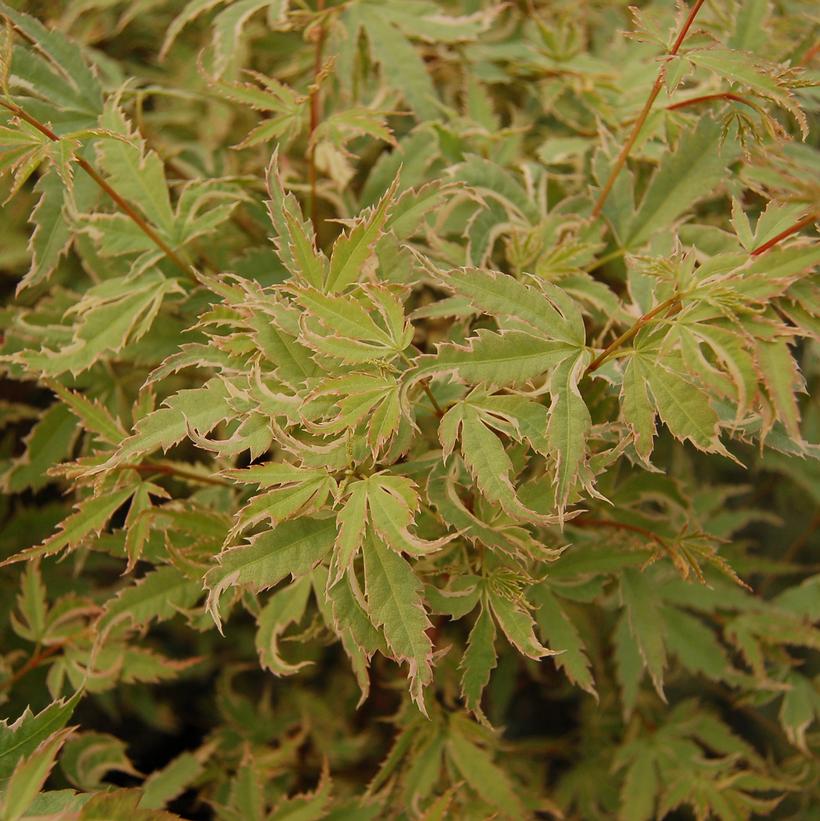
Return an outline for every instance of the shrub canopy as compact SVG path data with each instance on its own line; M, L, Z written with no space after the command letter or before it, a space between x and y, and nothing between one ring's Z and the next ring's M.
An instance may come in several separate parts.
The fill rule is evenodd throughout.
M3 401L0 405L0 640L0 818L80 819L515 819L806 818L816 806L820 576L815 575L820 414L807 395L818 381L818 261L817 14L809 0L649 1L630 11L622 0L506 2L487 0L92 0L56 2L0 2L0 130Z

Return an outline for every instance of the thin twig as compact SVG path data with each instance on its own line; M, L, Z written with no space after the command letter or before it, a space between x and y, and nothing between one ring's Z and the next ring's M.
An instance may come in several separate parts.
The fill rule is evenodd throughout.
M180 257L159 235L154 229L84 158L75 156L76 162L115 203L163 253L171 262L187 276L196 282L197 276L193 268ZM54 131L14 103L0 99L0 105L35 128L52 141L59 142L60 138Z
M726 100L740 103L752 108L757 108L751 101L737 94L730 92L719 92L715 93L703 95L683 100L666 106L666 110L672 111L684 108L690 106L717 100Z
M444 411L432 393L427 380L425 379L420 382L422 389L427 396L437 416L441 419L444 415ZM413 362L407 355L402 352L400 355L404 361L408 366L413 367Z
M20 680L30 672L39 666L46 659L54 655L67 644L71 639L67 639L49 646L32 654L26 662L20 667L7 679L0 682L0 692L10 689Z
M798 64L802 66L809 65L820 51L820 40L818 40L810 47L799 61Z
M761 255L782 241L810 225L818 219L818 215L813 212L807 215L791 226L750 252L750 256L754 257Z
M625 332L618 337L611 343L592 361L584 372L584 377L598 369L616 350L636 336L639 331L654 318L678 306L680 302L680 296L676 295L665 300L653 309L643 315Z
M660 68L654 84L641 112L635 122L629 137L622 148L602 189L593 208L592 217L597 219L601 213L607 198L625 164L631 150L634 145L656 99L662 89L666 67L664 62ZM705 0L696 0L669 52L667 57L675 56L679 50Z
M589 517L580 517L571 522L572 526L579 527L600 528L620 530L629 532L641 535L659 545L665 550L670 553L667 540L658 534L646 528L640 526L608 519L600 519Z
M818 528L820 528L820 514L816 514L808 525L791 543L780 559L781 565L786 568L796 560L800 553ZM768 590L776 577L772 574L768 574L762 581L758 587L758 593L762 598Z
M314 231L318 239L318 198L317 194L318 182L316 163L316 145L314 139L314 135L320 123L321 115L320 77L322 66L323 51L326 33L324 19L319 24L316 40L313 73L313 84L310 91L310 121L308 139L308 169L311 204L311 220ZM317 0L317 14L323 14L325 7L325 0Z
M0 690L4 690L9 689L32 670L36 668L42 661L58 652L63 647L66 642L62 642L51 646L34 654L6 680L0 683Z
M598 369L616 350L629 341L650 321L668 309L674 308L680 301L680 296L676 295L666 300L638 319L633 326L617 338L592 361L585 371L584 377ZM750 252L750 257L755 257L761 255L785 239L793 235L812 224L817 218L817 214L812 212L765 243L759 246Z
M123 469L130 469L144 474L157 473L178 478L201 483L226 487L235 487L231 483L212 476L204 475L178 468L174 466L165 464L150 462L144 462L140 463L128 463L117 466Z
M432 393L432 392L426 380L425 380L420 383L423 390L427 396L437 416L441 419L444 415L444 412Z

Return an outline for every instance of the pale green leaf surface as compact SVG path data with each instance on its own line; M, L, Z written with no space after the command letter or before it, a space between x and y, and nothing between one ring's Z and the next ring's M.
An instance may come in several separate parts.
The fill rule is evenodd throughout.
M368 611L374 624L382 629L390 652L399 663L407 663L411 697L422 712L426 712L423 690L432 680L432 644L426 631L432 627L422 603L421 595L422 586L409 563L398 554L391 550L377 538L371 538L364 548L365 590Z
M626 569L621 573L621 591L629 622L630 629L659 696L665 700L663 688L663 677L667 662L665 642L665 630L662 612L656 592L644 573L638 570Z

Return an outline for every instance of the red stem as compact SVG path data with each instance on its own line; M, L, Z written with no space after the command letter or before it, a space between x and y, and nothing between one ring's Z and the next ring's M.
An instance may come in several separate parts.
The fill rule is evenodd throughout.
M618 337L591 362L584 373L585 376L597 370L617 349L630 340L649 322L660 314L676 306L680 301L680 297L676 295L669 298L639 318L632 327Z
M797 222L774 237L751 251L750 256L755 257L764 253L780 242L812 224L816 220L818 216L815 212L811 212Z
M41 664L45 660L55 654L65 646L69 640L65 640L51 645L43 650L36 652L19 668L7 679L0 683L0 691L4 691L10 689L22 678Z
M311 221L318 240L318 199L317 195L318 177L315 158L316 146L314 140L314 134L320 123L321 117L321 98L319 86L319 77L322 66L322 59L326 32L323 20L319 25L316 43L313 72L314 78L313 88L310 93L310 119L308 139L308 169L311 203ZM321 14L325 8L325 0L317 0L317 13Z
M192 267L182 260L178 255L157 233L151 226L87 161L80 157L74 157L77 163L116 204L164 254L175 266L192 279L196 281L196 274ZM29 124L52 141L59 142L60 138L56 133L16 104L0 99L0 105Z
M680 302L680 296L672 296L639 318L632 327L617 338L594 359L587 368L584 374L585 376L597 370L616 350L629 341L640 331L643 326L660 314L673 307ZM817 218L817 213L811 212L791 226L750 252L750 257L760 256L785 239L793 235L812 224Z
M147 474L156 473L202 483L227 487L233 487L233 484L211 476L201 475L191 471L187 471L173 466L150 462L142 463L128 463L118 466L122 469L128 469L136 471L142 474Z
M716 100L729 100L743 104L753 108L756 107L749 100L737 94L730 92L719 92L700 96L680 101L676 103L666 106L666 110L676 110L684 108L688 106Z
M662 88L666 64L662 64L648 98L633 127L631 134L622 148L614 164L609 176L598 197L592 212L592 217L597 219L601 213L607 198L634 145L656 99ZM696 0L674 42L667 56L675 56L679 50L705 0Z
M812 62L814 58L820 51L820 39L811 46L799 61L799 65L808 65Z
M636 525L610 520L583 517L573 521L572 525L578 527L606 528L627 531L642 535L648 539L655 542L665 548L667 547L667 543L665 539L656 533L645 528Z

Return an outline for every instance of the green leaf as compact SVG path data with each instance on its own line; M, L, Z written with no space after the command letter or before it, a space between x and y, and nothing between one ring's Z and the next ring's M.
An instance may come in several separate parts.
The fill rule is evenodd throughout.
M402 396L399 382L394 376L387 374L352 374L352 375L326 379L314 394L314 398L334 397L334 404L325 415L326 419L313 424L312 428L321 435L336 434L346 431L352 432L362 427L366 428L366 438L374 459L398 432L403 417L407 414L406 401Z
M441 778L445 741L445 737L443 733L435 731L431 733L419 733L423 738L422 742L417 742L410 758L403 780L403 792L404 800L407 805L413 805L428 797L435 788Z
M173 814L157 810L149 810L138 807L142 792L138 789L114 789L94 794L82 807L81 821L109 821L113 819L127 818L131 821L173 821L180 817Z
M467 156L466 160L453 168L451 172L456 179L478 190L481 194L489 197L499 203L505 211L523 221L536 224L540 216L536 205L525 189L512 174L493 161L472 154Z
M644 573L638 570L626 569L621 573L621 593L628 617L630 629L655 688L662 700L666 700L663 689L663 676L666 665L665 628L662 612L656 590L650 583Z
M24 455L13 460L3 478L6 491L10 493L18 493L26 489L38 490L49 482L48 470L69 456L78 432L76 420L68 408L60 404L54 404L45 411L25 439L26 449Z
M489 598L489 603L495 618L510 643L523 655L535 660L539 660L546 656L555 655L555 652L543 646L538 640L534 631L534 621L527 607L527 603L523 596L518 600L514 600L503 595L491 594Z
M490 755L483 749L468 739L466 735L452 727L447 743L447 753L458 773L464 780L482 799L508 817L524 818L529 815L504 771L494 763Z
M174 18L168 27L159 54L159 59L163 60L182 30L189 24L208 11L223 4L226 0L189 0L183 8Z
M142 786L143 794L139 802L140 809L154 810L161 809L185 791L203 773L205 756L201 751L196 754L185 752L179 755L164 767L151 773Z
M292 624L298 624L303 618L311 588L311 576L305 575L271 596L260 613L257 620L258 628L255 641L262 666L277 675L292 675L311 663L306 661L294 664L288 663L280 654L278 645L279 637Z
M765 22L769 14L769 0L742 0L738 7L735 19L735 26L731 36L728 41L728 46L732 49L750 52L756 51L765 44L766 32Z
M475 336L469 338L464 346L448 343L440 345L435 355L426 355L419 357L410 377L414 382L426 377L451 374L461 381L473 384L481 384L489 388L522 386L531 380L548 372L575 350L562 341L542 339L520 331L509 331L501 334L480 329Z
M436 551L454 537L447 536L431 541L420 538L409 531L420 503L415 484L407 478L380 473L350 484L347 498L337 518L339 528L334 546L334 555L331 565L331 585L335 585L351 568L353 560L364 544L367 532L377 534L379 541L399 554L403 552L415 556L424 556Z
M491 671L496 667L497 659L495 648L495 627L489 609L483 604L470 632L466 650L459 665L461 672L461 694L467 708L476 714L481 715L481 700L482 694L490 679Z
M624 717L628 718L632 713L636 705L644 666L639 648L630 631L628 614L624 613L619 619L614 634L614 652L617 678L620 686Z
M666 367L662 362L657 362L652 366L644 369L661 419L676 438L690 441L702 451L727 454L719 439L719 417L709 401L709 395L684 374Z
M366 135L391 144L397 145L392 132L383 113L373 109L362 106L358 106L334 112L325 118L313 132L312 139L314 144L323 140L327 140L335 146L340 148L355 138Z
M113 515L135 492L134 486L107 492L95 497L89 497L79 502L75 507L75 512L60 523L60 530L39 545L24 550L1 563L0 566L21 561L28 561L34 558L54 555L64 549L77 547L88 537L101 531Z
M372 5L376 5L384 16L390 20L406 34L429 42L452 43L475 41L482 32L486 31L499 11L499 6L491 6L487 9L468 14L450 15L443 13L441 6L437 3L423 0L412 7L407 7L404 3L393 0L386 2L376 2L369 0Z
M140 776L127 757L125 742L113 736L96 732L86 732L76 735L68 741L61 757L61 769L71 783L84 791L93 792L104 788L104 778L108 773L117 772L133 776Z
M450 197L454 195L454 186L435 181L414 189L409 189L402 192L393 205L385 225L385 231L391 233L399 240L406 240L415 234L421 226L425 225L428 217ZM401 189L401 181L400 170L397 168L394 179L398 176ZM419 136L424 136L425 132L418 132ZM367 182L373 177L372 173Z
M655 408L647 391L648 377L647 370L640 355L633 355L629 359L625 368L621 390L621 415L632 431L635 448L641 458L646 461L651 456L655 434Z
M87 398L82 394L71 390L57 382L50 382L49 387L62 401L80 422L87 432L96 434L100 440L109 444L117 445L125 439L127 435L119 420L113 417L106 407L97 400Z
M361 693L358 706L362 705L369 695L370 685L369 663L373 653L379 651L386 655L387 651L383 636L372 624L360 596L354 593L349 578L343 578L340 583L330 587L329 582L329 575L325 567L320 565L313 572L314 593L323 619L329 628L339 637L352 665Z
M471 268L450 270L443 278L444 282L458 294L468 299L471 305L483 313L510 318L527 324L532 332L544 338L564 342L569 346L584 346L585 334L582 317L574 303L556 286L548 282L532 279L529 284L500 273Z
M804 140L808 133L808 127L805 116L789 90L788 84L780 82L779 67L775 64L767 65L752 55L736 50L714 48L693 50L687 54L687 58L696 65L710 70L729 81L739 83L763 97L774 101L781 105L794 115L803 133Z
M655 810L657 801L656 797L658 788L657 757L654 750L645 745L641 744L633 755L625 776L621 793L621 802L619 816L620 821L650 821L656 817Z
M164 621L175 617L179 612L191 609L203 593L200 582L188 579L174 567L168 566L156 569L142 577L136 584L125 588L114 598L109 600L104 609L99 624L99 629L103 630L122 620L135 626L144 626L153 621Z
M55 701L34 716L28 706L21 716L10 726L7 721L0 722L0 782L6 779L12 774L19 760L31 753L44 741L53 734L65 727L81 697L79 692L68 699Z
M387 83L400 92L419 120L435 120L440 116L436 103L438 96L421 56L404 35L383 16L380 7L371 3L361 7L352 18L352 38L356 39L359 25L365 28L372 53L375 59L381 66L383 76Z
M367 499L369 519L373 528L386 545L397 553L406 553L417 556L424 556L436 551L450 540L452 536L446 536L434 541L425 540L411 533L409 529L414 522L414 515L418 509L420 501L415 484L409 478L382 474L377 474L363 481L367 488Z
M366 482L356 482L352 486L346 499L337 516L338 529L334 544L329 585L333 586L337 584L351 568L354 559L360 550L364 542L366 532L367 514L367 494L368 486Z
M54 765L57 754L69 735L73 732L73 728L59 730L45 740L26 758L19 761L5 787L0 814L1 821L16 821L24 816L40 790Z
M269 463L255 466L247 470L225 471L225 475L238 481L257 482L262 486L276 488L252 497L248 503L235 514L234 525L228 537L231 542L239 533L265 520L274 526L287 519L322 509L331 493L335 492L336 483L325 469L300 469L284 463Z
M328 812L330 808L332 784L327 768L325 767L316 790L310 793L299 794L288 798L279 803L268 817L272 821L320 821L328 816Z
M96 118L102 109L102 92L98 79L85 62L81 49L56 29L49 30L35 18L11 8L4 2L0 2L0 11L28 40L36 45L38 50L50 64L47 69L61 81L58 95L51 101L58 106L70 108L89 116L89 125L96 125Z
M446 454L452 450L456 436L460 427L461 452L464 462L479 489L487 500L500 506L502 510L515 520L553 523L555 518L535 513L520 501L512 481L513 465L502 443L489 426L495 420L485 412L468 403L460 403L447 412L442 420L439 435Z
M373 290L366 295L350 294L343 296L326 295L312 289L300 289L295 292L298 300L308 311L311 319L319 320L315 323L303 320L302 339L308 345L326 355L340 358L344 361L359 362L375 361L383 358L392 359L408 345L412 336L412 330L404 319L403 314L388 328L382 327L373 314L380 304L389 303L390 298Z
M758 341L756 347L756 360L767 391L777 412L777 417L784 425L791 438L798 442L802 441L800 426L800 413L794 392L805 390L805 383L784 339L775 341Z
M135 428L135 434L123 441L118 451L101 467L111 468L123 463L130 462L142 455L160 449L166 450L186 437L189 428L204 436L218 424L231 416L233 412L228 400L230 395L226 384L219 378L208 380L202 387L179 392L163 402L167 407L159 409L140 419Z
M108 105L100 120L100 126L114 133L123 135L126 139L103 139L98 142L98 157L101 168L108 174L110 182L120 196L139 208L143 215L162 231L166 237L173 238L175 219L162 162L155 152L145 150L145 143L134 134L122 111L114 105Z
M217 75L224 73L230 65L231 58L239 51L240 39L244 28L250 18L259 11L263 9L269 9L269 20L275 20L282 17L287 7L287 0L236 0L216 16L213 22L213 38L212 43L214 51L213 67Z
M700 673L715 681L725 680L732 669L725 651L711 630L700 620L679 608L665 607L663 611L663 623L666 629L666 640L669 649L687 669L694 673Z
M205 585L209 592L207 606L216 623L220 625L218 606L221 594L230 587L241 586L257 592L274 586L289 575L296 578L306 574L331 551L336 529L335 518L301 518L280 524L276 529L255 535L246 544L224 551L217 557L219 565L209 570L205 577Z
M368 613L374 625L382 629L391 655L399 663L407 663L411 697L421 711L426 715L423 690L432 680L432 644L426 631L432 626L424 609L421 595L422 587L421 583L406 560L382 543L379 538L371 537L364 548L365 592Z
M144 336L151 327L167 293L181 293L181 288L176 281L167 279L157 271L151 271L135 279L124 277L112 279L87 291L83 299L72 307L72 311L82 317L74 327L73 342L58 351L24 351L18 356L31 370L50 376L55 376L68 372L76 375L88 369L107 353L121 351Z
M800 673L793 672L788 675L787 683L789 687L783 698L779 716L779 720L790 742L809 755L809 749L806 738L807 731L814 721L820 718L820 696L815 682Z
M56 172L42 174L35 185L35 191L40 194L40 199L31 214L31 223L35 226L31 236L29 246L32 259L30 268L17 287L17 293L45 282L51 275L71 244L73 236L70 223L65 214L65 185Z
M15 614L11 614L11 624L17 634L29 641L40 643L45 636L47 615L48 611L47 592L43 582L38 561L34 560L28 563L22 576L21 592L18 598L18 608L22 621L17 618Z
M683 135L676 149L664 157L647 190L636 213L630 222L623 243L624 247L631 249L640 247L656 232L669 226L693 205L711 192L724 176L724 162L719 151L720 125L708 117L702 117L696 129Z
M576 626L566 614L548 585L544 583L532 588L528 594L537 606L536 617L541 635L556 652L554 661L557 667L565 672L570 681L597 698L597 693L586 648Z
M555 494L558 510L561 517L580 477L588 485L585 475L587 452L586 440L592 425L590 414L578 388L578 384L590 359L589 353L584 351L574 357L570 357L556 367L551 376L549 384L552 398L549 414L547 437L550 449L556 455Z
M294 195L286 191L279 170L278 150L276 148L267 169L266 180L267 190L271 199L267 202L268 213L277 235L274 241L279 256L283 264L294 277L317 289L321 289L326 278L327 258L316 249L316 241L312 226L302 216L300 207Z
M346 233L341 235L333 245L324 290L329 293L341 292L370 273L376 262L375 245L382 233L390 209L393 204L398 185L397 178L375 206L359 218L355 225Z

